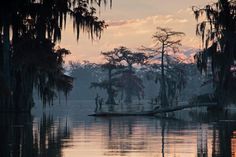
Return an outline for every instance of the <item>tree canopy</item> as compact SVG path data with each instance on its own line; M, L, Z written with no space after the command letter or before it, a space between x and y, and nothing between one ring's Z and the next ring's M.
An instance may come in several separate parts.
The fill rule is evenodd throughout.
M193 7L193 11L196 19L198 23L196 27L196 34L200 36L202 40L202 44L203 50L195 55L195 58L197 62L198 67L200 71L211 71L213 78L213 82L216 88L216 93L219 97L219 95L224 95L228 93L233 93L231 92L223 92L226 91L230 91L235 88L232 68L235 66L236 52L236 4L235 0L219 0L216 2L205 6L201 8Z
M174 98L176 94L177 89L181 90L183 84L178 80L178 78L182 78L183 74L183 73L179 71L176 71L173 73L169 71L175 71L172 69L174 69L173 65L170 65L170 63L171 57L167 54L171 52L175 53L179 50L179 46L181 46L181 40L184 35L184 33L171 30L172 29L168 28L157 27L157 31L154 33L153 38L155 44L154 47L150 48L146 48L146 47L142 48L143 50L148 51L149 51L152 58L152 60L159 60L161 64L155 63L155 61L153 65L151 65L152 69L159 69L161 74L157 73L156 74L156 82L160 82L160 89L159 93L160 103L162 107L167 106L171 104L171 99L168 100L167 96ZM178 77L173 77L172 75L176 75ZM174 87L174 89L171 88Z
M4 1L0 7L0 31L1 35L0 50L0 79L4 85L0 89L1 98L0 103L7 110L29 111L31 109L33 102L32 96L34 87L38 89L39 94L45 104L47 102L51 102L55 96L55 91L63 91L66 95L72 87L72 78L64 74L63 61L64 56L70 54L70 53L67 49L55 47L55 44L61 40L61 32L63 28L66 28L66 24L69 17L73 22L73 29L75 30L78 41L81 31L87 32L90 38L92 39L101 37L101 33L106 26L105 21L99 20L96 14L96 9L90 4L95 4L101 6L103 2L106 6L107 0L22 0L10 0L8 1Z
M124 92L126 97L125 100L126 103L131 103L132 101L132 97L136 95L139 99L144 96L143 88L144 88L142 81L135 73L135 71L133 68L134 64L145 64L148 58L144 53L138 52L133 52L127 48L122 46L118 48L114 48L114 50L107 52L103 52L101 53L104 57L106 59L106 63L102 64L101 67L108 71L108 75L107 79L100 82L92 83L92 87L97 87L102 88L107 90L108 98L107 103L110 104L116 104L115 99L113 99L117 96L118 92L121 92L121 99L123 99Z

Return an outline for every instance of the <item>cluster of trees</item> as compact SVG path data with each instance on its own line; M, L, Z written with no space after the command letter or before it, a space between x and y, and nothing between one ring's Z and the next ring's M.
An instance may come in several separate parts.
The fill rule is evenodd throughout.
M210 5L206 5L204 8L193 7L195 17L198 21L196 32L202 39L203 50L195 55L195 57L199 71L206 72L210 70L213 76L213 82L215 86L215 93L219 100L224 100L222 96L224 97L230 94L235 93L234 91L236 86L235 81L235 76L232 74L235 72L236 50L236 4L235 0L218 0L217 2Z
M132 101L132 96L136 96L140 99L143 95L143 89L144 87L140 78L135 74L134 65L145 64L148 58L145 54L141 52L137 52L135 53L125 47L118 47L120 48L116 48L112 51L106 52L102 52L102 54L105 58L107 62L100 67L107 71L108 75L107 79L100 82L95 82L91 83L91 87L99 87L107 90L108 98L106 102L108 104L116 104L115 99L114 99L117 95L117 91L121 91L121 99L123 99L123 95L125 94L125 102L127 103L131 103Z
M33 104L33 99L32 95L34 87L38 92L40 97L43 101L44 104L48 102L50 103L56 95L57 91L63 91L66 96L72 87L72 78L64 74L63 63L63 57L71 53L70 51L59 47L55 47L55 44L60 41L62 29L66 27L67 18L70 17L73 21L73 27L77 34L77 40L79 39L79 35L81 30L88 33L92 39L96 37L100 38L101 33L106 26L104 21L100 21L96 16L96 9L90 6L91 3L96 3L99 7L103 1L106 5L106 0L94 0L89 1L85 0L5 0L0 7L0 92L0 111L8 111L29 112Z
M155 98L153 98L152 103L161 105L161 107L165 107L173 103L182 89L183 89L186 83L186 77L184 69L185 64L182 63L182 61L168 54L174 52L174 53L178 51L178 48L181 44L181 38L184 34L181 32L176 32L166 28L162 28L158 27L156 32L153 36L155 43L155 47L151 48L142 47L140 52L133 52L125 47L120 47L108 52L103 52L101 53L107 61L101 67L108 72L107 78L99 82L93 82L90 87L97 87L102 88L106 90L108 95L107 104L116 104L115 97L117 97L119 91L121 96L120 100L124 100L124 102L129 104L132 103L132 97L136 96L140 101L140 98L144 97L144 86L142 81L140 77L136 74L137 69L141 69L146 72L147 76L149 80L153 80L160 85L159 95ZM125 98L123 99L124 94Z
M6 0L0 7L0 111L30 111L33 105L33 90L36 89L44 104L48 102L51 103L59 90L66 94L72 89L72 83L73 79L69 76L65 75L63 65L65 56L70 54L70 51L59 47L55 47L56 43L60 41L62 29L66 27L67 19L71 18L78 40L81 31L87 32L92 40L96 37L100 38L102 32L106 26L105 22L100 20L96 16L96 9L90 4L95 4L99 6L108 3L107 0ZM172 95L176 95L175 89L182 89L185 83L184 78L184 72L180 67L181 63L178 59L174 59L167 54L171 51L176 52L181 44L181 38L184 34L181 32L177 32L164 28L158 28L156 33L152 36L156 44L154 48L141 48L146 51L150 51L149 56L142 52L135 53L124 47L117 48L110 52L103 52L102 54L106 59L107 63L101 67L108 70L108 77L107 81L92 84L92 86L106 88L108 95L107 103L116 104L114 98L119 90L126 95L125 102L131 103L133 96L142 97L144 88L140 79L135 73L133 65L143 65L148 66L154 71L156 80L161 86L159 96L162 105L168 105L173 101L166 98ZM202 38L204 50L195 55L198 67L202 71L206 71L210 59L213 79L216 89L216 94L220 96L224 95L235 89L236 84L231 85L235 78L232 73L235 71L236 33L236 7L235 0L219 0L211 5L207 5L203 8L193 7L194 14L198 21L197 32ZM152 62L154 60L159 60L158 64Z

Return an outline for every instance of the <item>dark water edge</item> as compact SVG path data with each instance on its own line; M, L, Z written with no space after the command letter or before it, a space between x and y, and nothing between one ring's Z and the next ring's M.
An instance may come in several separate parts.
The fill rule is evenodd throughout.
M26 114L12 115L14 114L0 114L0 137L1 141L0 148L0 157L75 157L79 156L94 157L114 156L141 157L150 157L163 156L172 157L177 156L196 157L226 157L235 156L236 148L236 113L232 107L229 112L215 113L207 113L205 109L188 110L169 114L167 118L159 117L108 117L102 118L86 116L94 111L93 101L68 101L67 104L63 102L54 106L43 109L36 104L37 108L32 109L32 115Z

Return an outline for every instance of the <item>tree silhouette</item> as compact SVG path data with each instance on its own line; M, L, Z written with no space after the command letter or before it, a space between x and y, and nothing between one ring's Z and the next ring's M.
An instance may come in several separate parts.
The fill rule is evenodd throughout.
M116 52L114 51L110 51L108 52L102 52L101 54L103 55L107 62L101 65L101 69L102 68L108 72L107 80L104 80L100 82L93 82L91 83L91 87L98 87L106 90L108 95L108 97L106 103L107 104L109 104L112 108L112 105L116 104L115 99L116 94L117 96L118 89L117 89L119 85L118 84L118 79L117 77L120 73L119 69L122 69L123 67L120 63L120 59L116 56Z
M16 1L11 0L7 1L4 1L0 8L0 31L1 35L0 50L0 79L5 86L0 86L0 104L3 110L16 110L29 111L32 106L32 95L33 87L37 88L44 103L51 101L55 95L55 90L62 90L66 94L71 87L71 82L72 78L63 74L63 70L62 65L64 56L69 54L68 50L55 48L55 42L60 41L62 29L66 27L67 16L73 20L73 27L76 32L78 41L81 30L88 33L91 38L92 39L96 37L100 38L101 33L106 26L104 21L100 21L95 15L97 11L90 4L95 3L100 6L102 2L106 3L106 0L89 1L85 0L41 0L37 1L19 0ZM11 31L12 36L9 35Z
M121 88L122 92L124 89L126 97L125 100L126 103L132 103L132 96L136 96L140 99L141 95L143 98L144 94L143 89L144 87L141 79L135 74L135 70L133 68L134 65L143 65L147 62L148 56L145 55L145 53L139 52L133 52L127 48L125 47L115 48L115 52L118 57L120 61L127 65L127 69L124 70L119 80L120 80L120 85L122 89Z
M160 61L161 66L160 87L160 93L161 105L162 107L170 105L169 104L167 97L167 75L165 71L166 71L167 63L168 60L166 58L166 63L164 59L170 51L174 52L174 53L178 51L179 46L181 46L181 39L184 35L184 33L182 32L178 32L170 30L172 29L166 28L157 27L157 30L153 37L155 43L154 48L143 48L143 50L146 50L151 52L151 54L152 58L162 60ZM161 57L159 59L157 55L161 55Z
M218 0L217 2L210 5L206 5L204 8L193 7L193 11L195 15L195 17L198 22L196 29L196 34L202 37L203 51L196 54L195 57L199 70L207 72L207 64L211 62L211 69L213 76L213 81L216 88L216 94L219 96L225 95L228 93L234 93L225 91L230 91L234 89L235 85L233 84L234 80L231 69L234 63L236 56L235 50L236 48L236 32L235 34L236 26L236 22L235 18L236 12L236 5L234 0Z
M169 55L165 55L166 61L166 65L164 66L165 76L166 91L166 95L168 98L168 105L172 105L175 103L177 103L178 97L183 89L185 88L187 79L186 72L186 66L190 66L188 64L182 63L182 60L179 60L179 59ZM161 88L162 79L161 70L161 65L157 63L152 63L148 65L147 79L155 81L155 83L159 83ZM162 105L161 98L161 92L160 90L159 96L153 99L151 102L156 105L159 103L161 103Z
M141 96L144 96L143 88L144 88L142 81L135 73L135 71L132 67L136 64L139 64L144 65L148 58L144 53L138 52L134 53L127 48L125 47L118 47L120 48L116 48L112 51L106 52L102 52L102 54L105 58L107 62L101 65L103 69L107 70L108 74L107 80L104 80L100 82L93 82L91 83L91 87L98 87L107 90L108 98L106 102L108 104L113 105L111 104L116 104L115 99L116 95L117 97L118 92L121 92L122 100L123 98L123 92L125 92L125 97L126 95L125 102L127 103L131 103L132 101L132 96L136 96L140 99Z
M38 122L33 122L34 120L32 116L28 114L20 114L20 116L13 114L1 114L1 121L0 128L1 134L0 136L2 140L0 144L0 156L9 157L7 156L20 157L18 156L31 157L53 156L62 157L63 155L62 149L66 147L68 140L64 139L71 139L71 134L70 130L67 125L60 121L56 122L52 115L44 115L40 118Z

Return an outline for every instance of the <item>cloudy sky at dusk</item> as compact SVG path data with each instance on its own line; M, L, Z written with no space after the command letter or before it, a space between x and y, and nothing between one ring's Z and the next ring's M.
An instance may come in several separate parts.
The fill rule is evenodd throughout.
M133 49L138 48L142 45L148 46L152 45L152 36L155 31L157 26L171 28L176 31L180 31L185 33L186 35L182 43L184 47L193 48L200 48L201 43L199 39L195 36L195 32L196 22L193 15L191 8L193 6L203 6L213 0L143 0L113 0L112 8L110 10L109 6L100 8L100 12L98 9L98 14L99 18L106 21L109 26L103 33L101 39L93 41L93 42L89 39L87 34L81 34L81 37L77 43L76 37L71 26L72 25L69 21L67 28L63 33L62 38L60 45L68 49L73 53L65 59L68 60L80 60L78 61L88 60L92 62L101 62L102 60L100 53L102 51L106 51L111 50L116 47L123 46Z

